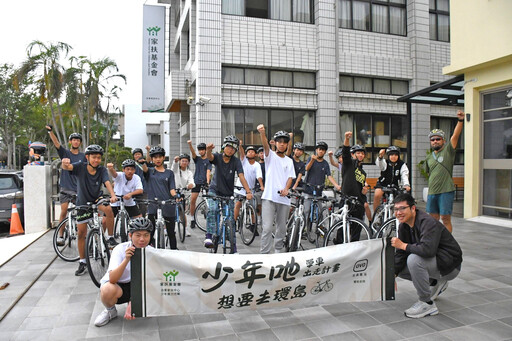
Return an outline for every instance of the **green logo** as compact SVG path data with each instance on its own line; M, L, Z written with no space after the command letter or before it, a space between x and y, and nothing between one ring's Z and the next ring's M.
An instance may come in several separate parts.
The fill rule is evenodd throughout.
M179 271L173 270L174 271L170 271L163 273L163 275L165 278L166 282L173 281L173 282L176 281L176 277L179 273ZM171 277L173 278L170 278Z
M161 30L161 28L157 26L153 27L151 27L147 28L147 32L148 31L150 36L157 36L159 31Z

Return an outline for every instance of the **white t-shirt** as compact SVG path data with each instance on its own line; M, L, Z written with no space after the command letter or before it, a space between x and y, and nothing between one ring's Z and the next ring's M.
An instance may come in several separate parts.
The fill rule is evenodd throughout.
M247 157L245 157L242 162L244 172L244 176L252 192L256 186L257 179L262 177L261 165L257 162L255 162L251 165ZM233 191L238 194L246 194L245 188L240 190L236 189ZM236 182L236 186L242 187L239 177Z
M265 175L266 173L265 188L262 195L262 199L270 200L276 203L290 205L290 199L286 197L280 196L279 191L285 188L289 178L296 178L292 159L288 157L279 157L274 151L270 150L268 155L264 156L265 164Z
M131 180L127 181L124 172L117 172L117 176L114 180L114 191L116 195L123 196L129 193L133 192L138 189L143 189L142 183L140 177L136 174L134 174ZM125 206L135 206L136 204L133 198L124 201ZM111 204L111 206L117 207L120 205L119 201Z
M100 281L100 284L103 284L109 281L109 276L110 272L120 266L120 265L126 257L126 249L132 245L132 241L128 241L123 243L118 244L112 251L110 260L108 268L106 273ZM124 270L122 275L118 281L118 283L129 283L131 280L131 262L128 263ZM147 246L147 248L152 248L152 246Z
M175 178L175 184L176 188L186 188L191 184L194 188L195 186L194 179L194 175L191 170L187 169L183 171L179 166L177 162L173 162L172 167L172 171L174 172Z

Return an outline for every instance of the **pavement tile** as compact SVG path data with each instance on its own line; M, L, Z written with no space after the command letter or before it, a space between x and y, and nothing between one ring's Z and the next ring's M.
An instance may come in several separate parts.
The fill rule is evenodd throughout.
M293 315L299 318L303 322L309 322L313 321L326 319L332 317L333 315L326 310L321 306L317 306L315 307L311 307L292 310Z
M476 311L488 316L494 319L498 319L512 316L512 300L506 300L508 301L496 302L477 306L470 308Z
M264 315L262 317L269 326L273 328L276 327L280 327L286 325L291 325L298 324L302 321L295 316L294 316L292 312L288 310L288 311L280 313Z
M476 311L472 309L468 308L456 310L444 313L443 314L451 318L460 322L465 325L468 325L476 323L490 320L491 318Z
M426 334L430 334L436 331L422 322L425 318L430 318L433 316L429 316L421 319L406 319L408 320L393 323L386 325L401 335L407 338L414 337Z
M328 336L322 338L323 341L341 341L339 340L348 341L364 341L364 339L363 339L354 332L350 331L351 332L347 332L340 334L336 334Z
M381 324L380 322L376 320L366 313L357 313L359 314L354 314L341 316L337 316L337 319L342 322L351 330L356 330L373 326Z
M324 304L323 308L334 316L336 317L338 316L342 316L352 314L360 313L361 311L350 303L337 303L339 304L325 305Z
M355 333L365 341L378 341L397 340L403 337L398 333L389 327L384 325L374 326L375 327L366 328L355 331Z
M273 332L271 329L262 329L264 330L259 330L250 332L242 333L237 334L237 335L241 341L260 341L264 340L265 341L279 341L279 338Z
M368 314L381 323L386 324L405 320L409 319L404 315L404 312L402 311L397 310L393 308L386 308L388 309L384 309L372 311L368 312Z
M490 341L494 339L488 337L486 333L482 333L479 331L474 329L469 326L461 327L440 332L440 335L444 336L453 341L483 341L481 340Z
M123 341L138 341L142 340L147 341L160 341L161 339L160 334L158 330L150 331L144 331L127 333L123 333L122 338Z
M43 316L41 317L27 317L23 322L20 327L20 329L25 330L34 330L51 329L56 324L56 320L55 316Z
M324 337L330 335L336 334L340 334L351 330L349 327L335 317L331 316L330 318L326 318L321 320L309 321L310 322L304 321L304 324L316 335L320 337Z
M75 325L58 327L53 329L50 335L50 340L54 341L69 341L71 336L75 339L85 337L88 329L88 324L82 324L80 325Z
M236 333L240 333L258 330L264 329L268 329L270 327L260 315L256 315L254 316L247 316L243 318L235 319L228 319L231 326Z
M447 316L444 314L439 314L434 316L430 316L427 318L422 318L421 321L423 323L436 331L441 331L453 328L455 328L463 326L464 325L460 322Z
M192 324L188 325L178 326L164 329L159 329L160 340L167 340L180 341L194 339L198 338L195 328Z
M169 329L174 327L181 326L192 325L193 323L191 318L190 315L174 315L172 316L165 316L155 317L156 321L157 319L158 326L160 330L165 329Z
M488 321L471 325L470 327L484 334L491 339L501 340L512 337L512 326L509 325L500 321Z
M194 314L190 315L191 318L194 324L198 324L208 322L212 322L217 321L226 320L226 318L223 314L219 313L208 313L206 314Z
M41 329L36 331L34 330L26 330L18 331L12 336L11 340L14 341L42 341L51 340L50 335L52 331L52 329Z
M314 337L316 336L313 333L306 325L302 324L298 324L296 325L291 325L280 327L272 328L275 335L282 341L290 341L301 340Z
M221 321L216 321L204 323L196 324L195 327L197 334L199 338L204 338L208 337L226 335L235 333L230 324L227 320L219 320Z

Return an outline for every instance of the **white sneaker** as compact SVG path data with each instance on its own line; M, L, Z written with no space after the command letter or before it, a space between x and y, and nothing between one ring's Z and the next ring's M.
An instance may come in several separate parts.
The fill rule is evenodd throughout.
M409 317L410 318L420 318L431 315L436 315L438 314L438 310L436 305L434 301L431 306L427 302L417 301L412 307L404 311L405 316Z
M185 230L185 236L189 237L190 235L191 237L191 233L188 227L186 227Z
M434 300L442 293L446 290L448 286L448 282L449 281L445 280L440 279L442 280L437 280L437 284L431 289L431 298L432 302Z
M114 309L111 310L105 309L98 315L94 322L95 326L99 327L103 326L107 324L113 319L117 317L117 310L114 306Z

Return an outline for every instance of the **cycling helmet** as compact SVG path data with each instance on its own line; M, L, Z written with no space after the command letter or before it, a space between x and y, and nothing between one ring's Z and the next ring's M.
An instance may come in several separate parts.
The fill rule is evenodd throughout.
M154 146L153 148L152 146L149 152L149 154L152 158L153 157L157 155L160 155L165 156L165 151L162 147L158 146Z
M341 148L337 150L334 154L335 157L338 158L342 156L342 150Z
M258 155L260 152L264 152L264 148L263 147L259 147L257 151Z
M245 148L246 153L251 150L253 150L256 154L257 150L254 146L249 146Z
M304 151L305 149L304 145L303 144L303 143L298 142L293 145L293 149L298 149Z
M129 224L129 232L132 233L136 231L139 231L144 230L150 232L154 231L153 230L153 225L151 221L147 218L141 217L140 217L133 219Z
M141 153L143 156L143 150L140 148L134 148L132 151L132 155L135 155L135 153Z
M223 141L222 148L223 150L226 146L230 146L233 147L237 152L239 145L239 141L237 137L232 135L229 135L225 137Z
M362 151L366 153L365 147L361 145L357 144L355 145L353 145L350 150L350 153L355 153L357 151Z
M135 168L136 166L136 164L134 160L132 159L127 159L122 162L122 169L126 168L127 167L131 167Z
M186 160L190 161L190 156L188 154L184 153L183 153L179 155L179 160L184 159L188 159Z
M28 147L33 149L34 153L40 155L45 153L46 151L46 144L45 144L41 142L34 142L29 145L30 146Z
M277 142L277 140L281 138L285 139L285 142L288 143L290 139L290 138L289 134L285 131L281 131L283 130L276 132L274 135L273 140Z
M71 141L73 139L80 139L78 140L82 141L82 135L78 133L72 133L71 135L70 133L68 140Z
M443 130L439 129L434 129L429 133L428 137L429 139L434 136L438 136L442 138L443 139L445 138L445 134Z
M96 154L104 155L104 150L101 146L97 145L93 144L95 145L89 145L85 150L85 155Z
M315 148L316 149L321 148L319 149L327 150L328 148L328 147L327 143L323 141L320 141L316 143Z
M391 146L387 148L386 152L388 156L393 153L396 154L400 155L400 148L395 146Z
M200 150L206 149L206 144L204 143L200 143L197 145L197 149Z

